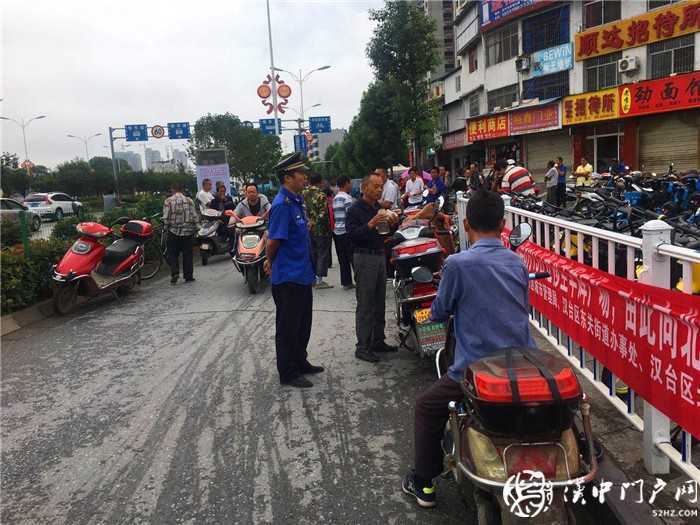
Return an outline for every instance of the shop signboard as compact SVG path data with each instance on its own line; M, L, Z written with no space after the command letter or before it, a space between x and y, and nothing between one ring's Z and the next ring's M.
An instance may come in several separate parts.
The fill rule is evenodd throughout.
M532 67L531 76L534 77L542 76L571 69L573 66L573 47L571 42L534 52L531 56Z
M442 137L442 150L448 150L466 146L467 144L467 136L464 129L458 131L447 134Z
M511 112L509 114L509 123L510 135L516 135L557 129L561 128L559 114L559 103L557 103Z
M624 117L696 108L700 107L700 72L696 72L626 85L619 86L620 117Z
M618 118L619 114L618 91L618 87L603 90L568 96L563 99L563 105L562 124L566 126L612 119Z
M552 1L550 0L481 0L481 24L482 28L496 24L503 23L517 16L521 16L527 12L544 7Z
M468 120L467 133L468 142L472 142L509 136L508 114L504 113L497 115L482 117Z
M575 35L576 60L582 60L681 36L700 31L700 0L688 0L681 2L674 3L664 8L656 9L635 17L617 21L593 28Z

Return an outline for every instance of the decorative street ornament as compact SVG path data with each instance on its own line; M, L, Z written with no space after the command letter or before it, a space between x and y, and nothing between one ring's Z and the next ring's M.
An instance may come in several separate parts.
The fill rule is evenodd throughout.
M272 94L272 90L271 86L272 82L272 78L269 73L263 82L257 89L257 94L262 100L262 104L267 107L267 114L271 114L274 110L274 104L268 100ZM288 103L288 99L291 95L292 91L290 86L280 79L279 75L275 75L275 82L277 86L277 94L282 100L278 100L277 109L280 113L285 113L285 107Z

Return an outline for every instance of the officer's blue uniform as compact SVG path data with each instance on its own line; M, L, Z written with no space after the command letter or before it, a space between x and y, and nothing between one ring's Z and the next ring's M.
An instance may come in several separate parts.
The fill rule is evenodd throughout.
M307 359L307 347L310 336L312 319L312 285L315 279L315 275L312 265L310 247L310 236L304 209L303 198L282 187L272 204L269 217L269 226L268 235L271 240L279 240L280 244L272 264L272 273L271 277L272 293L276 307L276 344L277 366L281 383L288 383L302 374L310 366Z

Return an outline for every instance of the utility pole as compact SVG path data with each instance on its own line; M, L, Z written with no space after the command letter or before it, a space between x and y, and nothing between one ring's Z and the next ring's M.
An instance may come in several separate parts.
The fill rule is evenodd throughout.
M268 27L269 46L270 56L270 69L272 94L274 109L275 135L279 136L281 132L279 125L278 116L277 90L276 73L274 63L272 36L269 0L266 0L267 19Z
M119 202L119 190L118 185L117 164L115 156L114 147L114 141L113 132L116 130L110 126L108 129L109 138L111 155L112 159L113 175L114 180L115 194L117 202Z
M26 121L23 119L19 121L8 117L0 116L0 120L5 120L13 122L22 128L23 139L25 154L25 165L28 177L31 177L31 170L29 164L29 160L28 145L26 135L26 128L32 121L40 119L46 118L46 115L39 115Z

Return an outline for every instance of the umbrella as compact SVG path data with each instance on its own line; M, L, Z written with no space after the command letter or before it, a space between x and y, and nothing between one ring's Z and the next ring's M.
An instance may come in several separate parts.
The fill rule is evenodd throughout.
M424 181L429 182L427 181L432 181L432 177L428 172L422 171L422 177ZM401 180L408 178L409 176L409 170L405 170L400 176Z

